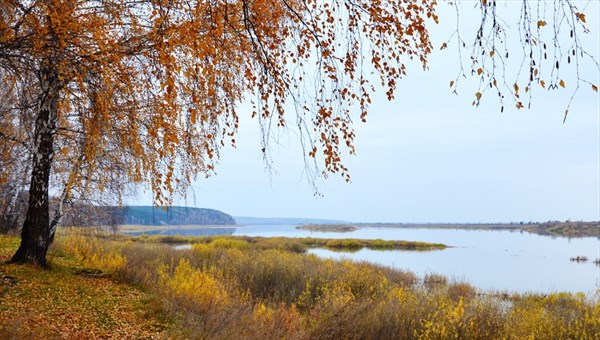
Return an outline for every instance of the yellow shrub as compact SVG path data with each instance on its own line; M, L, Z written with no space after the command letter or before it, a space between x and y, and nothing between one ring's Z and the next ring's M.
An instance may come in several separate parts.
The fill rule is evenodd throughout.
M228 295L222 284L208 274L200 270L193 267L188 260L181 258L171 275L165 266L159 267L160 285L167 289L169 293L190 302L199 307L206 308L221 306L227 303L228 299Z
M431 319L423 320L422 330L418 337L421 339L458 339L462 338L461 333L461 329L463 325L464 305L462 298L456 304L444 297L436 298L435 304L436 302L438 309Z
M121 248L115 246L109 241L99 239L95 237L83 234L83 232L74 230L58 237L55 246L79 260L86 266L101 269L108 272L114 272L124 267L126 263L126 257L121 254ZM120 244L122 248L124 243Z
M122 254L110 252L105 254L93 254L91 257L84 261L84 263L92 267L99 268L105 271L111 272L115 272L120 269L124 267L126 263L126 259Z
M90 237L86 237L79 233L71 232L67 235L62 235L56 239L55 244L57 246L74 257L80 260L84 260L92 256L95 252L96 246Z
M256 307L253 313L254 321L260 322L263 323L268 323L273 316L273 310L269 308L268 308L265 304L261 303L256 306Z
M243 240L236 239L222 238L215 238L211 243L213 246L218 247L230 249L234 248L235 249L245 249L249 247L249 243Z

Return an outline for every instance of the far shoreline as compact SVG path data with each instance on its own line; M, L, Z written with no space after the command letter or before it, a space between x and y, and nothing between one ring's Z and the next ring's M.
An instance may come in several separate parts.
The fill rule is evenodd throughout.
M594 221L589 222L575 221L577 222L567 221L563 222L557 221L548 221L550 222L534 223L347 223L325 224L300 224L296 225L296 229L317 232L341 232L350 234L358 229L379 228L434 229L447 230L451 229L458 230L479 230L525 232L542 236L574 238L591 237L600 238L600 222ZM245 228L249 226L245 224L235 225L217 225L213 224L207 225L192 224L186 225L128 225L116 225L116 231L122 233L149 232L167 230L219 229L217 228L226 229ZM115 231L115 227L109 226L102 226L98 229L109 231Z
M361 228L401 228L424 229L444 229L467 230L485 230L508 231L518 231L543 236L572 238L591 237L600 238L600 222L596 221L587 222L577 221L567 221L563 222L559 221L548 221L550 222L526 223L458 223L454 224L450 223L355 223L351 225Z

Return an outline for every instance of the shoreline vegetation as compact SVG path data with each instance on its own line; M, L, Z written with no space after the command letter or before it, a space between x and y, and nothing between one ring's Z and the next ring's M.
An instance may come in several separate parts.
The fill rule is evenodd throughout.
M349 239L305 238L233 236L224 235L220 236L185 236L177 235L173 236L157 235L141 235L136 237L131 237L123 236L127 239L144 243L185 244L209 244L214 243L224 247L246 249L252 248L259 249L280 249L297 253L303 253L310 248L325 248L330 250L343 251L357 251L364 248L376 250L414 250L418 251L441 250L451 247L444 244L413 241L394 240L394 241L375 239Z
M160 237L129 237L76 229L61 228L49 253L50 270L40 270L30 266L5 263L18 246L18 237L0 235L0 338L27 338L33 336L107 338L168 338L329 339L433 339L566 338L591 339L600 337L600 300L597 296L557 292L545 294L525 294L479 290L469 284L435 274L419 277L410 272L371 264L323 259L311 254L298 253L284 244L293 240L283 238L256 240L222 237L195 243L190 250L175 250ZM258 247L261 242L272 243L273 247Z

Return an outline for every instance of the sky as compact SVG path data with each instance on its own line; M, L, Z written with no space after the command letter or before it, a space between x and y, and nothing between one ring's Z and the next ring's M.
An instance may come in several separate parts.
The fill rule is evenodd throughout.
M561 91L535 90L530 110L516 110L510 101L501 114L498 102L489 97L479 108L471 106L477 87L475 82L462 82L456 96L447 86L459 71L458 53L452 47L441 52L437 48L430 58L429 70L424 72L416 63L409 68L409 74L399 82L395 100L388 102L382 94L375 95L366 124L356 123L356 155L345 158L352 178L349 184L336 174L316 183L321 196L316 196L313 187L306 179L299 141L293 131L283 136L273 148L273 172L268 172L262 159L258 122L249 118L249 107L240 105L241 119L236 148L224 148L214 176L197 180L185 198L175 198L174 204L217 209L236 216L325 218L355 222L460 223L566 220L600 220L600 96L585 83L579 91L563 124L564 111L570 98L575 81L565 77L567 88ZM586 10L587 26L592 32L583 38L589 53L600 58L600 9L597 1L590 1ZM440 25L431 26L433 45L439 48L455 26L454 9L439 5ZM580 70L587 78L599 85L600 71L587 63ZM151 204L149 193L142 190L132 204ZM517 17L519 8L510 2L503 8ZM463 33L470 42L475 31L466 29ZM468 7L461 18L468 23ZM574 1L583 7L586 1ZM513 28L516 21L507 21Z

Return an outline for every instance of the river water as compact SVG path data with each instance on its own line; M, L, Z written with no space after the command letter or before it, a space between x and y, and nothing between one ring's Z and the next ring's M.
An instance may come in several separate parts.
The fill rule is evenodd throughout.
M443 243L452 247L444 250L426 251L379 251L364 249L357 252L336 252L324 249L311 249L309 252L325 258L344 259L370 262L412 271L421 276L428 273L443 274L454 280L468 282L478 287L489 290L548 293L558 291L581 292L591 295L600 290L600 266L593 264L594 259L600 258L600 238L591 237L581 238L567 238L543 236L520 231L496 230L428 229L410 228L361 228L352 232L313 232L297 229L292 225L254 225L245 227L222 228L173 229L147 233L194 235L238 235L272 237L277 236L294 237L349 238L419 241ZM574 262L569 259L577 256L586 256L589 260L585 262Z

